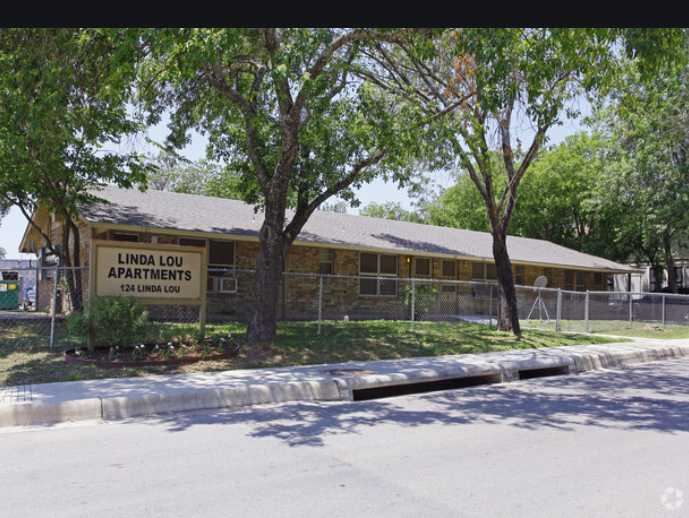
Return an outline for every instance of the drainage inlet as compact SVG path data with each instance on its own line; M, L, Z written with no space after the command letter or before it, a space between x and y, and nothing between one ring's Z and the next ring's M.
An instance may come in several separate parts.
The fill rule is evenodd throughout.
M360 401L384 398L412 394L469 387L487 384L498 383L502 382L500 374L496 374L446 379L423 382L412 383L360 389L354 389L352 393L354 401Z
M543 377L556 376L561 375L565 375L569 374L569 368L566 364L565 366L550 367L533 369L519 370L518 375L518 379L522 380Z

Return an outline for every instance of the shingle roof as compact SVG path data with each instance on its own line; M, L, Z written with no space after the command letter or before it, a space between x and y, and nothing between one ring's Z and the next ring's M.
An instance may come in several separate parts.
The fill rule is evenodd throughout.
M82 215L88 222L136 226L194 232L214 233L256 238L262 221L262 213L256 213L253 206L236 200L151 190L145 192L108 186L93 193L104 201L83 208ZM305 225L295 242L327 244L339 247L395 252L399 253L441 255L492 261L492 237L489 233L361 216L320 211L316 211ZM510 236L507 242L510 258L517 263L529 263L616 272L631 272L637 269L598 257L580 252L543 240Z

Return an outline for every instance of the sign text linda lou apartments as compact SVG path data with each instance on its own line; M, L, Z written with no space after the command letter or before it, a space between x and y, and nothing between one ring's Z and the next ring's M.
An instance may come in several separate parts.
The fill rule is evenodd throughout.
M179 285L171 284L163 284L156 281L188 282L192 280L192 271L185 268L184 257L172 254L126 253L117 253L117 266L110 267L106 278L129 281L155 281L148 283L125 283L121 285L121 292L150 293L179 293L181 290Z

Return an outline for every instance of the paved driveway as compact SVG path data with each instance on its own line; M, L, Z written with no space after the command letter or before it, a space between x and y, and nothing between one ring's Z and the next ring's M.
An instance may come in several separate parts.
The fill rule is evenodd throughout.
M689 360L652 363L626 370L602 372L355 403L294 404L238 411L198 412L119 423L66 425L22 431L0 431L0 516L64 517L87 516L107 517L356 516L429 516L630 517L689 516Z

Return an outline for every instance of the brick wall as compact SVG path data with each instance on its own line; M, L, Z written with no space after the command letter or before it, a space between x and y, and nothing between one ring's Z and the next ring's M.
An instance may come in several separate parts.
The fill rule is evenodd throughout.
M359 295L359 280L325 277L323 297L323 317L327 319L357 318L408 318L410 311L405 302L405 293L409 286L408 282L400 282L397 295L391 296ZM312 276L286 276L280 289L279 314L282 319L312 319L317 317L319 284L318 276L322 247L306 246L293 246L288 253L286 264L286 272L309 274ZM250 317L255 297L254 274L237 272L238 292L233 294L208 293L208 312L210 320L246 320ZM452 307L452 299L456 296L458 310L474 313L488 312L487 293L475 291L488 289L467 286L458 288L455 293L446 294L444 302ZM548 276L548 287L565 288L565 270L561 268L547 268L525 265L523 273L524 285L531 286L539 275ZM337 249L332 251L334 274L359 276L359 251ZM240 269L253 269L259 248L258 242L235 241L235 266ZM82 264L88 265L90 238L105 239L108 233L89 235L87 227L81 223ZM413 255L398 255L398 275L401 280L412 276ZM472 280L472 261L456 260L456 275L451 278L466 281ZM593 272L584 272L583 277L584 284L583 289L606 290L608 274L602 274L600 283L596 284ZM43 281L38 287L43 309L47 309L45 303L51 301L52 285L51 281ZM443 258L431 258L431 278L436 279L447 279L443 274ZM61 224L54 224L52 234L58 243L61 239ZM85 301L88 293L88 273L83 274L84 297ZM141 233L139 241L150 242L154 233ZM62 297L65 305L69 305L68 296L65 290Z

